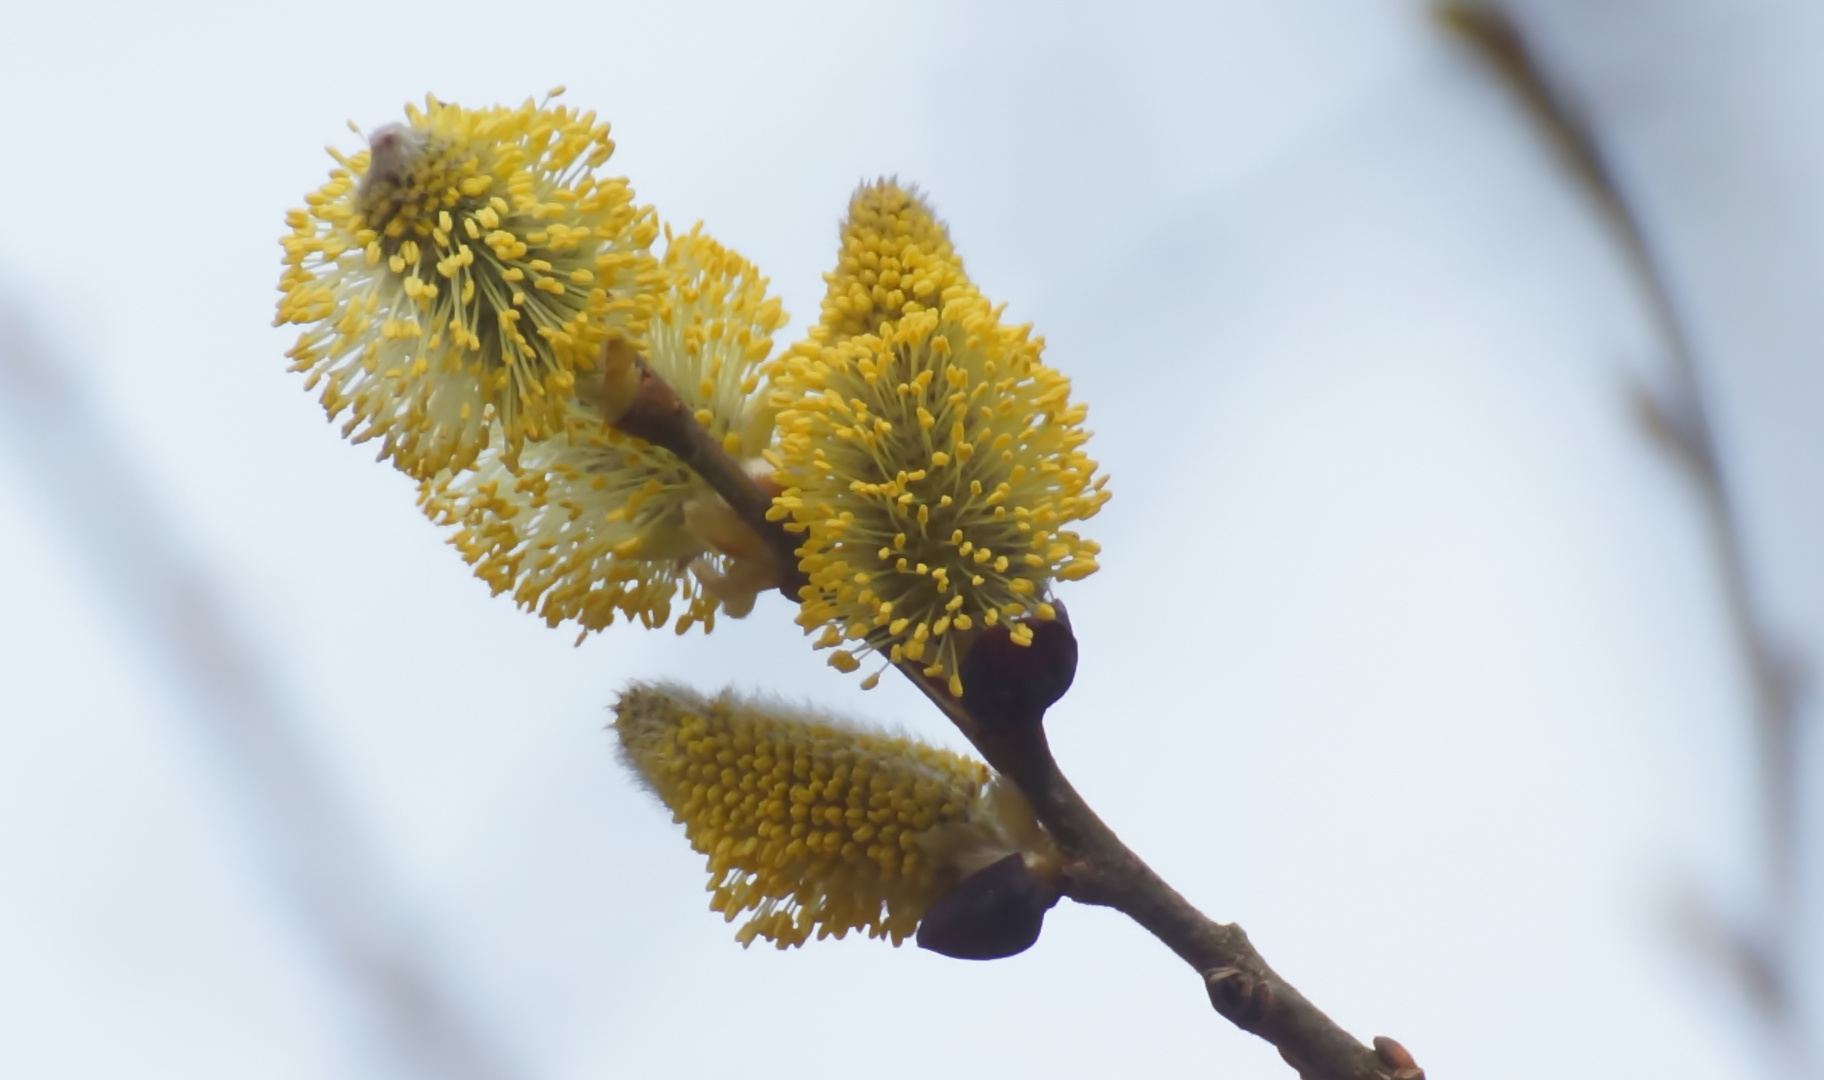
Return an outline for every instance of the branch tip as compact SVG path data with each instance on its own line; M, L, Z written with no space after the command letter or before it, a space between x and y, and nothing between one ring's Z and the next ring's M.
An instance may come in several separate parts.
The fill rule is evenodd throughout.
M1391 1080L1424 1080L1424 1074L1409 1051L1398 1041L1386 1036L1376 1036L1372 1041L1378 1060L1395 1070L1391 1076Z

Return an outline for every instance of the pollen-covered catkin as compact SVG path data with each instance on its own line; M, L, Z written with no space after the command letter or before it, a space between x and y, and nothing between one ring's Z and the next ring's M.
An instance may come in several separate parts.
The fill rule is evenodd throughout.
M373 130L367 148L349 156L331 148L337 164L326 183L289 214L276 323L304 327L289 355L333 420L346 415L342 432L357 442L380 438L381 456L417 478L469 467L499 429L509 459L523 443L560 431L579 373L589 372L610 338L642 344L662 275L647 249L658 231L653 211L636 206L625 179L595 176L614 150L605 121L550 102L472 109L428 98L424 109L408 106L406 122Z
M950 300L974 292L946 229L916 187L906 187L885 178L858 188L851 198L848 214L842 225L836 269L824 275L826 286L819 325L810 332L813 345L828 344L858 335L880 333L883 325L919 311L937 309Z
M958 665L973 633L1006 622L1018 646L1032 639L1026 619L1052 620L1051 583L1079 579L1096 571L1099 547L1066 526L1093 516L1110 496L1095 463L1084 453L1086 406L1070 402L1070 381L1042 361L1043 342L1025 326L1008 326L963 275L945 232L922 202L887 184L857 193L820 326L772 365L780 442L767 456L782 491L767 516L802 536L800 567L810 580L801 590L799 621L841 671L857 670L865 653L883 653L891 663L909 662L959 696L964 691Z
M745 918L736 936L744 945L763 937L783 948L855 930L898 944L913 933L930 905L964 876L1017 852L1036 864L1055 863L1055 851L1016 789L996 779L986 766L951 752L826 716L741 699L729 692L710 699L674 684L635 684L618 699L614 726L625 762L674 814L695 850L707 857L713 908L730 920Z
M421 485L420 504L433 520L453 528L451 540L481 578L554 626L571 620L585 633L610 626L619 616L654 628L671 622L680 634L695 626L712 629L718 612L743 617L759 592L777 582L777 566L763 543L695 473L669 452L611 428L591 401L570 401L563 431L525 446L514 463L500 434L472 470L442 473ZM655 298L648 336L648 362L732 457L753 461L772 438L773 417L758 370L785 315L753 265L702 232L700 225L682 236L666 232L665 287Z

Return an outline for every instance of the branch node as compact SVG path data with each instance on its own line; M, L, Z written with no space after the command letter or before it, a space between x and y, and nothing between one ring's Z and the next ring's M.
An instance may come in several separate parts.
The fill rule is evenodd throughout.
M1237 967L1227 966L1203 972L1212 1005L1218 1013L1235 1025L1258 1035L1274 1004L1274 997L1266 983Z

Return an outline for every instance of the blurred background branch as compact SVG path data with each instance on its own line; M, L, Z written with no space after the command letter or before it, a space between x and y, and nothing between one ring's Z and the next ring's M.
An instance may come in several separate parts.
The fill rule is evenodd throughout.
M0 295L0 432L38 486L42 505L71 549L116 605L138 644L178 696L178 712L194 721L193 735L213 757L254 865L265 868L272 888L341 985L372 1059L385 1063L375 1075L421 1077L425 1080L505 1080L518 1074L458 993L446 961L430 949L367 833L274 685L272 675L197 559L185 547L155 497L134 473L135 456L112 433L106 420L19 310Z
M1437 19L1478 52L1523 105L1609 227L1640 290L1665 360L1658 382L1638 379L1630 389L1638 420L1689 477L1701 503L1734 640L1749 678L1765 825L1763 909L1750 923L1729 915L1707 896L1692 894L1675 899L1675 925L1693 950L1727 978L1784 1047L1795 1076L1810 1077L1815 1068L1805 1012L1795 1000L1805 907L1802 901L1801 699L1808 673L1768 615L1750 568L1742 520L1713 424L1713 411L1670 269L1581 109L1533 49L1520 24L1502 6L1485 0L1438 3Z

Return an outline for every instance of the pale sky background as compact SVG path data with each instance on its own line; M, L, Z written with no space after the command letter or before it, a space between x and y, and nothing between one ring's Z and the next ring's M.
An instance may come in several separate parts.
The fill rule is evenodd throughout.
M428 92L462 103L516 102L556 84L615 124L614 169L679 226L696 221L761 265L800 327L814 317L848 192L884 173L925 187L982 290L1037 327L1084 401L1116 498L1085 532L1104 544L1103 572L1062 590L1083 644L1078 684L1047 723L1064 770L1126 840L1210 916L1239 921L1281 972L1355 1034L1399 1037L1436 1080L1533 1075L1721 1080L1777 1075L1746 1009L1674 932L1674 899L1692 889L1745 916L1760 902L1747 691L1692 486L1630 418L1627 387L1661 368L1653 333L1609 236L1489 73L1404 0L1219 0L1175 5L26 3L6 7L0 128L0 347L55 367L93 408L85 429L0 386L0 832L0 1076L11 1078L750 1077L1291 1077L1271 1048L1214 1016L1193 973L1121 915L1063 903L1031 953L983 965L862 941L744 951L706 906L700 857L612 758L606 703L635 676L777 691L961 744L936 714L894 682L866 696L807 647L777 596L705 640L618 627L583 644L494 598L414 508L411 483L340 439L282 358L296 331L271 328L283 214L326 177L327 155ZM1535 0L1519 7L1606 137L1688 304L1767 605L1801 656L1824 642L1824 301L1824 12L1798 0ZM479 1058L447 1068L408 1059L314 928L347 916L374 949L432 972ZM318 779L343 816L287 823L272 810L314 796L243 768L268 753ZM238 656L271 692L186 675L182 659ZM227 645L156 615L190 608L200 588L219 602ZM291 744L222 739L269 698ZM356 876L312 895L298 876L328 866Z

